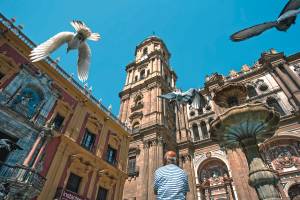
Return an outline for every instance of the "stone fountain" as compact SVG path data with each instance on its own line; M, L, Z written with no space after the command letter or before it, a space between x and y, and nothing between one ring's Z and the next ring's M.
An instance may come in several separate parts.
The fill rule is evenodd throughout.
M230 149L241 148L246 156L249 168L249 185L257 190L259 199L268 200L277 200L281 199L278 191L276 187L278 180L277 176L272 169L269 168L262 158L257 145L273 135L277 127L280 118L278 113L271 108L262 103L246 103L247 92L244 85L236 84L227 84L215 91L214 101L219 106L217 119L211 122L211 138L214 140L219 142L221 146Z

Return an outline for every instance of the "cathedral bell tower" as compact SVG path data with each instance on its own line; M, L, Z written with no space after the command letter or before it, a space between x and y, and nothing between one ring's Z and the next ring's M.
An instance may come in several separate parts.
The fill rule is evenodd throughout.
M163 165L163 157L165 150L176 149L176 118L173 104L172 105L157 96L173 91L175 87L177 77L174 71L170 68L169 61L171 55L163 41L159 37L151 36L137 46L135 52L135 60L126 66L126 70L127 76L124 88L119 94L121 101L120 111L119 116L121 121L131 127L133 131L132 135L134 140L130 142L129 152L128 171L129 177L125 184L123 199L151 200L155 198L153 191L153 183L154 173L157 168Z

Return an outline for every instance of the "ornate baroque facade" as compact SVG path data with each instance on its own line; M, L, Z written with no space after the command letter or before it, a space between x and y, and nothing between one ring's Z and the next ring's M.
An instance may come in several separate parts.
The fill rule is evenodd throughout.
M127 177L126 170L129 141L131 137L128 129L109 111L95 99L89 91L78 84L53 61L49 58L45 61L32 64L27 58L34 45L12 22L1 15L0 20L0 132L1 141L11 141L12 145L0 148L0 200L5 196L9 199L38 199L42 200L59 199L108 199L113 200L122 199L123 186Z
M261 102L274 109L280 114L279 126L273 137L259 145L261 155L270 168L275 171L279 179L277 187L282 199L296 199L300 194L300 127L299 123L300 87L300 53L287 56L272 49L263 53L256 63L252 66L244 65L240 72L231 71L228 77L216 73L206 77L204 88L200 88L199 92L207 99L207 104L199 110L195 110L187 106L177 110L171 105L156 96L176 89L176 75L169 65L170 53L162 40L152 35L136 47L135 60L126 67L127 76L125 85L120 95L121 100L120 119L129 126L133 128L133 140L130 144L128 159L128 178L125 183L123 198L125 200L155 199L153 192L153 171L163 164L163 154L166 150L173 149L177 150L179 157L179 166L183 168L189 176L190 191L187 199L233 199L237 200L258 199L256 192L248 183L249 170L246 157L239 147L234 150L225 149L210 138L210 125L222 108L215 101L226 101L229 108L236 105L234 96L239 95L237 91L232 90L224 91L229 98L222 100L214 98L216 91L224 85L235 84L243 85L247 94L245 102Z

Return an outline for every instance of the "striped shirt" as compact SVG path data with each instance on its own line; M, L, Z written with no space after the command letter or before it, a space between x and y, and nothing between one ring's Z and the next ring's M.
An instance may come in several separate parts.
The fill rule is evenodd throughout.
M167 165L159 168L155 171L154 184L154 191L157 191L157 200L185 200L185 196L188 191L189 191L188 178L187 174L180 168L177 166L173 164L169 164Z

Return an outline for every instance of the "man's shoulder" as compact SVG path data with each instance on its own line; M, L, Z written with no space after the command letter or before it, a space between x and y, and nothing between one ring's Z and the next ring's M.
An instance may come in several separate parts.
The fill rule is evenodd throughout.
M158 173L165 171L167 171L171 170L181 172L185 174L186 174L184 170L183 170L179 167L177 165L171 164L170 165L166 165L158 168L155 172Z

